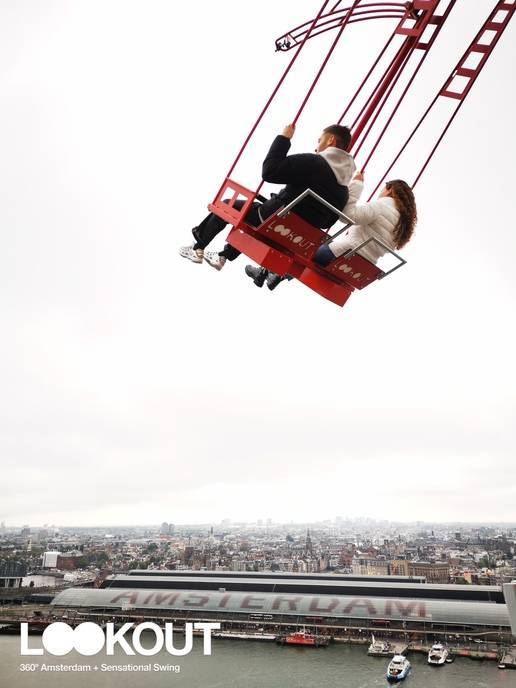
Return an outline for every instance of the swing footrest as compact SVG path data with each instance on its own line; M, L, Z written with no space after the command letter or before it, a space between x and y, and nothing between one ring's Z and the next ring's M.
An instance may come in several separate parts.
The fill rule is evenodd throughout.
M346 284L338 283L326 277L319 272L310 268L305 267L297 278L300 282L328 300L339 306L343 306L351 295L354 289Z
M286 274L290 274L293 264L293 257L279 251L256 239L249 233L237 228L233 228L230 232L227 238L227 242L232 246L243 253L255 262L270 271L282 276Z

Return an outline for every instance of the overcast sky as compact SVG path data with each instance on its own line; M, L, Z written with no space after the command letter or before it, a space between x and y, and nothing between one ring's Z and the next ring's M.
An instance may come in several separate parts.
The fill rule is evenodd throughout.
M516 520L514 314L516 271L514 160L516 21L508 28L416 191L420 219L416 236L404 252L409 264L387 280L353 296L342 310L297 283L284 284L273 293L257 289L244 274L245 256L218 272L178 257L177 247L190 241L189 229L202 219L237 150L291 54L274 53L274 38L315 14L317 1L263 2L244 18L241 1L173 3L163 0L0 0L0 305L1 309L0 518L8 523L80 525L256 519L301 520L365 515L404 520ZM387 20L350 27L298 126L292 151L313 151L321 128L336 120L392 28ZM493 0L458 2L378 159L365 174L370 185L462 53L493 5ZM245 184L255 185L269 141L291 120L331 34L309 42L298 72L293 73L234 175ZM439 129L433 122L396 172L410 181Z

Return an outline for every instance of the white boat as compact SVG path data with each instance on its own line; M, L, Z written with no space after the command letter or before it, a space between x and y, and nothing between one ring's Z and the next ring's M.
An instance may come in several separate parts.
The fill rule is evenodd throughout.
M391 645L388 641L384 640L376 640L373 634L372 637L372 641L368 649L368 655L373 656L390 656L392 653L391 649Z
M411 670L411 664L404 655L395 655L388 665L386 676L387 680L392 681L400 681L406 678L409 674Z
M435 665L441 665L445 664L449 654L449 650L441 643L435 643L431 648L428 653L428 664Z

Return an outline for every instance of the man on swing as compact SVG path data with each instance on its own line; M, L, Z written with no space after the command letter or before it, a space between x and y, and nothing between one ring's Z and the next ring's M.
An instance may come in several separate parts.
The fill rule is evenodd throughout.
M256 228L281 207L285 206L309 188L337 209L343 209L348 201L348 185L356 169L353 158L347 151L351 138L350 129L341 125L332 125L324 129L319 138L316 153L288 155L296 125L286 126L281 135L275 138L262 165L262 177L265 182L285 185L279 192L263 203L255 201L245 216L245 221ZM219 253L205 250L214 237L224 229L227 222L211 212L200 224L192 229L194 245L180 247L179 254L195 263L206 262L217 270L222 270L227 260L231 261L239 256L240 252L228 244ZM330 210L309 196L296 206L296 214L313 226L323 229L329 229L339 218ZM257 286L262 286L268 274L266 270L247 266L246 271ZM244 201L237 201L234 206L237 210L243 207Z

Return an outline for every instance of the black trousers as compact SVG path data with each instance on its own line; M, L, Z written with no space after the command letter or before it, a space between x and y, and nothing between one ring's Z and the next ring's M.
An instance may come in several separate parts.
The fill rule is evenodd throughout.
M200 224L191 230L195 240L194 249L204 249L227 225L226 221L211 212ZM257 210L263 205L255 200L244 217L245 221L251 226L256 227L263 223ZM239 251L227 243L223 250L218 254L231 261L236 259L240 255ZM243 200L239 200L234 203L234 209L240 210L246 202Z

